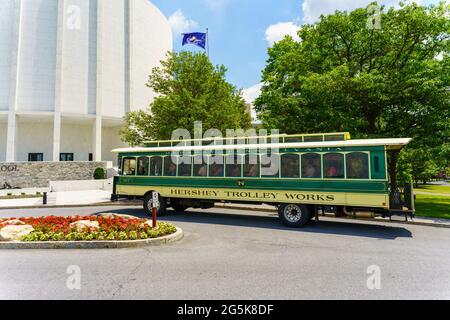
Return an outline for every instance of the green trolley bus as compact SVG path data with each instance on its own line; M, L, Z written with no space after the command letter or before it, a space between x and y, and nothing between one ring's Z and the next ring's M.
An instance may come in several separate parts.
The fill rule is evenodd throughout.
M320 212L332 212L338 216L350 215L355 217L359 214L388 217L396 215L414 216L414 200L412 186L401 188L396 183L396 160L399 153L412 139L351 140L349 133L330 133L328 134L283 135L260 137L255 141L254 137L241 137L218 139L161 141L150 142L144 148L127 148L114 150L119 160L119 176L115 177L112 200L123 198L142 198L145 210L151 214L153 192L159 192L158 214L163 215L169 207L179 212L194 208L208 209L219 203L268 204L277 207L281 221L289 227L302 227L314 218L318 219Z

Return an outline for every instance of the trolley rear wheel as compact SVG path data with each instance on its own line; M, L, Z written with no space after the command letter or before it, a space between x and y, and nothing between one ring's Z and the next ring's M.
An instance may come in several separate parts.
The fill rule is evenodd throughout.
M284 204L279 206L278 210L280 219L284 225L293 228L300 228L305 226L310 220L312 215L312 211L309 207L304 205L290 204Z

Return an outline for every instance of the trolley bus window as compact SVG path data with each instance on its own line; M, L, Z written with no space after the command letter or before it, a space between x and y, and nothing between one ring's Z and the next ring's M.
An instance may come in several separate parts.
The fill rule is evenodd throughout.
M322 136L305 136L304 138L304 142L322 142L324 141L324 137Z
M273 154L269 156L267 155L262 155L261 158L261 173L262 177L267 178L278 178L279 176L279 165L280 159L279 155L275 155Z
M380 172L380 160L379 156L375 156L374 159L374 171L378 173Z
M168 156L164 158L164 176L172 177L177 175L177 168L176 164L172 161L172 157L170 156Z
M139 157L138 160L137 175L140 176L148 176L149 174L149 158L147 157Z
M252 178L259 177L260 175L260 171L259 156L255 154L256 155L247 155L245 156L244 169L244 177L248 177Z
M302 177L305 178L321 178L322 176L321 161L321 156L318 154L312 153L308 153L310 154L306 154L302 155Z
M346 155L347 169L347 179L369 179L369 158L368 154L360 152L351 153Z
M209 169L209 176L212 177L224 177L224 158L216 155L216 156L210 158ZM215 161L213 164L212 160L213 161L212 159L216 160Z
M299 178L300 176L299 163L299 155L295 154L286 154L281 156L281 174L283 178Z
M332 153L324 155L324 177L333 179L345 178L344 173L344 156L343 154L335 153Z
M134 158L124 158L123 163L123 175L126 176L134 176L136 173L136 159Z
M226 156L226 163L227 161L226 170L226 176L229 177L242 177L242 173L241 156L235 155L228 155L230 156Z
M150 163L150 176L157 177L162 176L163 168L163 158L161 157L152 157Z
M181 157L179 160L180 162L178 168L178 176L184 177L188 177L192 176L192 158L186 158L185 156L184 162Z
M207 164L204 159L202 155L198 155L194 157L194 176L199 177L206 177L207 175Z

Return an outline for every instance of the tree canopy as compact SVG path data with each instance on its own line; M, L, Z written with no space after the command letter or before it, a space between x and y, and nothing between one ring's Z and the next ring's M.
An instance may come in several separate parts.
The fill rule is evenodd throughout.
M357 9L351 12L338 12L321 18L316 24L302 26L299 31L300 41L296 42L289 36L269 49L269 58L263 74L263 86L261 95L256 101L256 108L264 125L269 128L277 128L286 133L309 132L350 131L355 137L408 137L428 139L427 143L434 145L442 143L449 135L449 77L450 73L449 42L450 33L449 6L442 3L438 5L425 7L414 4L402 5L397 9L382 10L376 18L380 20L380 28L368 28L372 12L366 8Z
M205 129L218 129L225 133L226 129L248 129L251 125L251 116L246 112L247 106L238 89L225 80L226 69L224 65L214 66L205 54L182 51L178 53L168 53L167 59L161 62L161 66L152 70L147 86L158 94L148 111L129 112L126 117L126 125L121 133L122 140L134 146L142 145L144 141L154 139L162 140L171 139L172 132L177 129L187 129L193 134L195 121L202 121Z
M303 25L298 32L301 41L295 41L288 36L269 49L267 65L263 73L263 85L262 92L255 105L264 126L269 129L278 128L281 132L292 133L336 132L349 131L356 138L384 137L414 137L408 153L401 157L400 161L411 161L399 165L402 177L413 176L416 181L432 176L431 172L444 171L450 166L450 100L450 58L449 53L450 25L450 6L442 1L439 5L421 6L414 3L386 10L375 2L368 7L348 12L337 11L331 15L321 17L320 21L312 25ZM416 154L423 154L415 162L410 164ZM375 7L381 8L379 14L373 15Z

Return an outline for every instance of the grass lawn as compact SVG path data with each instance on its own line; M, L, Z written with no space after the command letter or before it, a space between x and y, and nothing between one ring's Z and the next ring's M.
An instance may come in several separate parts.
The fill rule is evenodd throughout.
M417 195L416 202L416 215L419 216L439 218L450 219L450 196L446 197L444 196L422 195Z
M421 192L432 193L445 194L449 194L450 196L450 186L431 185L419 185L419 187L414 190L416 190Z

